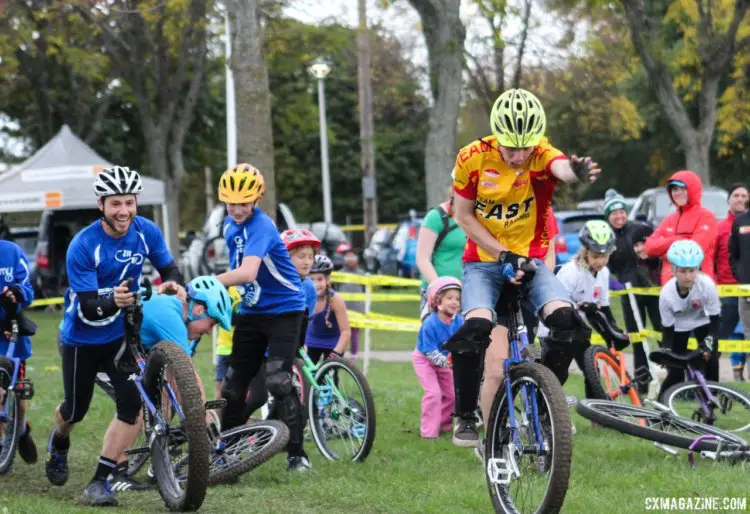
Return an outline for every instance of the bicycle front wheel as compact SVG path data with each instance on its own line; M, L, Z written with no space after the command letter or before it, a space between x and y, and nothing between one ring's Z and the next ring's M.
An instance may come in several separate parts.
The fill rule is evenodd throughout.
M590 400L580 400L577 405L577 410L582 416L603 426L641 438L671 446L687 449L699 438L703 436L713 436L717 439L708 439L700 441L696 447L695 451L716 451L720 443L725 450L729 447L747 448L749 443L732 433L684 418L678 417L669 412L662 412L604 400Z
M621 380L622 364L609 350L599 345L592 345L584 352L584 367L583 371L585 379L589 384L594 399L603 399L627 403L637 406L641 406L641 400L634 384L626 372L624 373L625 381Z
M209 481L209 485L214 485L232 480L263 464L286 447L289 437L289 430L283 422L272 420L252 422L221 433L212 445Z
M375 404L368 381L361 371L344 359L332 358L324 361L315 374L307 404L309 416L310 430L317 447L325 458L329 460L347 459L360 462L365 461L371 450L376 436L376 419Z
M13 463L20 434L22 420L20 419L20 400L16 394L12 389L8 389L5 394L5 398L4 402L7 407L7 416L5 421L0 421L0 475L7 474L10 470Z
M664 392L660 401L665 405L676 415L711 425L717 428L733 432L745 432L750 430L750 398L744 393L734 388L712 381L706 381L706 386L715 400L713 404L704 406L709 412L704 411L701 407L699 398L703 398L704 403L708 404L702 388L697 382L685 382L674 385Z
M155 417L150 415L152 431L151 457L160 495L169 509L175 511L191 511L199 509L204 500L209 476L209 444L204 415L204 408L191 359L174 342L162 341L154 346L150 352L144 375L144 386L166 425L160 425ZM174 399L170 395L170 389L174 394Z
M535 513L558 513L562 506L568 489L572 457L572 442L571 423L566 400L563 390L555 376L546 368L536 363L524 363L512 367L510 371L511 390L512 398L508 400L504 381L495 397L489 418L486 422L485 455L485 471L490 495L495 512L528 514ZM532 403L536 397L538 423L540 428L541 442L536 435ZM513 408L516 424L515 435L510 421L509 408Z

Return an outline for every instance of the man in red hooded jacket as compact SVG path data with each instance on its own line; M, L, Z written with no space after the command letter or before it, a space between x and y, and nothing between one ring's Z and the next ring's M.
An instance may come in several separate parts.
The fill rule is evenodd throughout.
M714 258L717 230L717 221L713 212L701 206L702 184L698 175L691 171L682 170L672 175L666 185L667 193L678 211L667 216L646 241L645 249L649 257L662 257L661 284L664 285L672 276L672 266L667 263L665 257L668 250L672 243L678 240L689 239L698 243L703 250L705 256L700 269L714 280Z

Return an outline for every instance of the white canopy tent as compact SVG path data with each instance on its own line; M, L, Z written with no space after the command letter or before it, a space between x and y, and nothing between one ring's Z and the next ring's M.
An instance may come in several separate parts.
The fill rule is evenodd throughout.
M98 154L70 130L67 125L63 125L59 132L46 144L33 155L10 171L0 175L0 213L30 211L95 208L96 204L96 197L93 191L92 182L97 173L112 164ZM162 180L142 176L144 191L138 197L138 205L152 205L161 206L162 219L165 236L169 242L170 231L164 184Z

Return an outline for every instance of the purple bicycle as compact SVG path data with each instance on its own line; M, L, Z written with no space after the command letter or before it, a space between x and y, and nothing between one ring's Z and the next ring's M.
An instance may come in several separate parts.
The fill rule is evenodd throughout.
M687 377L686 381L674 385L662 393L658 401L665 406L675 415L712 426L724 430L737 433L750 431L750 396L736 388L705 379L702 370L705 363L702 350L696 350L683 355L678 355L667 349L659 349L651 352L649 357L651 361L658 365L681 368L685 370Z

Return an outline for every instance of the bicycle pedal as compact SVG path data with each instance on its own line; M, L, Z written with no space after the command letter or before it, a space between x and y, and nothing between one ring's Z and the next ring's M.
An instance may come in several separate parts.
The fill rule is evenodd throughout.
M326 385L319 388L317 400L318 408L321 409L328 405L332 403L333 399L333 395L332 392L331 387Z
M498 485L502 485L506 486L510 484L514 475L514 471L511 467L507 459L499 458L491 458L487 460L487 474L491 483Z
M127 456L150 453L150 448L148 447L141 447L137 448L132 448L125 451L125 453Z
M352 436L357 439L364 439L366 432L366 426L361 423L354 423L350 429Z
M15 387L15 391L18 396L21 400L29 400L33 398L34 394L34 389L33 382L27 379L18 382Z
M653 379L653 377L649 370L648 366L642 366L634 370L634 379L633 381L637 383L645 386L649 384Z
M228 402L224 399L220 399L216 400L209 400L205 402L204 407L205 410L212 410L221 409L225 407L227 403Z

